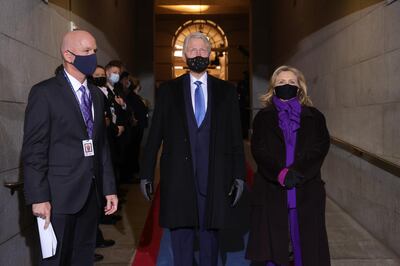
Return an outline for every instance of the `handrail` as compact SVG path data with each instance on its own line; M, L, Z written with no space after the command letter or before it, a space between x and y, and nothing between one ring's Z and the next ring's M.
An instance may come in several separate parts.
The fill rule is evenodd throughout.
M4 187L6 187L10 189L11 194L12 196L15 192L15 191L19 190L23 188L24 183L23 181L9 182L5 181L4 183Z
M400 177L400 166L394 163L382 158L377 155L370 152L364 150L345 141L332 136L331 137L331 143L340 148L366 161L398 177Z

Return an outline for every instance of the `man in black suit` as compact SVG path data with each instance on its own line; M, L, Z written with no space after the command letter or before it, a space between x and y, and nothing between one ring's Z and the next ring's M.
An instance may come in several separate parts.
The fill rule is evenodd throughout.
M96 67L96 42L93 36L88 32L79 30L67 33L63 39L61 49L64 68L54 77L33 86L30 92L25 115L24 136L22 151L24 174L26 203L32 206L33 214L45 220L45 229L51 223L54 229L58 243L55 256L40 261L40 265L92 265L95 246L97 218L101 202L100 197L106 197L104 209L106 215L112 214L117 210L118 202L108 146L105 134L104 113L104 103L102 93L94 86L87 83L86 76L92 74Z
M183 49L184 59L191 72L160 86L145 151L140 175L142 192L148 200L152 190L152 182L159 146L163 143L160 165L161 169L160 186L160 226L170 229L173 254L175 266L187 266L193 264L195 233L199 232L200 266L216 266L218 262L218 232L223 226L229 205L235 205L240 197L244 186L245 168L239 109L236 91L229 83L208 75L206 71L209 61L211 46L206 36L198 31L186 36Z

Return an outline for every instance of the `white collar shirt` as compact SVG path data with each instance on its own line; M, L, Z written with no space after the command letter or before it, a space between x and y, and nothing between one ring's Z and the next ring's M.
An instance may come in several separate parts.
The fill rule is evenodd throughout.
M86 78L85 81L82 83L80 83L76 78L71 75L64 69L65 74L66 74L69 81L72 86L73 92L74 92L79 104L81 104L81 102L82 92L79 90L82 85L84 86L89 96L90 94L88 87ZM92 110L92 117L94 121L94 114L93 103L91 108Z
M107 87L100 86L102 87L98 87L107 98L108 96L108 94Z

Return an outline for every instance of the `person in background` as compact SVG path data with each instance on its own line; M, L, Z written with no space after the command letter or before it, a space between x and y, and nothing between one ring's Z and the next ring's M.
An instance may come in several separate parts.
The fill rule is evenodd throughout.
M224 227L228 207L236 205L244 189L245 166L238 100L235 88L229 83L211 76L207 72L211 50L211 45L207 37L199 31L188 35L183 43L184 59L191 72L163 84L158 90L154 113L143 157L143 164L140 171L141 189L146 199L150 200L155 167L159 148L163 144L160 166L160 226L170 229L174 266L184 266L193 265L195 234L199 232L199 266L217 266L219 249L218 236L219 230Z
M57 237L57 248L54 256L40 260L39 265L80 265L84 266L93 265L96 236L97 219L100 207L107 216L113 213L118 209L118 200L116 193L115 179L112 169L103 116L104 103L102 94L96 87L88 83L86 77L93 73L97 65L96 53L97 47L95 38L88 31L78 30L64 34L61 49L64 69L60 70L56 76L33 86L30 92L25 114L22 160L24 177L24 188L26 203L32 206L32 211L35 216L45 220L45 230L51 223ZM97 200L105 198L105 205Z
M106 85L108 105L110 106L111 112L113 114L111 122L117 125L120 130L118 131L118 135L114 138L113 143L115 144L115 148L112 155L113 158L114 168L118 183L120 182L120 171L122 158L121 155L121 151L123 144L121 138L126 128L127 122L127 106L117 85L119 81L121 72L121 65L119 61L113 60L108 63L105 68L107 79Z
M111 159L113 167L114 173L118 173L117 165L118 151L118 140L121 135L125 130L124 120L118 117L112 102L108 97L108 90L106 86L107 80L105 73L105 68L99 65L98 64L95 71L91 77L90 76L90 81L98 87L102 92L104 96L104 112L106 128L107 136L110 149ZM114 224L118 221L122 219L121 215L115 214L107 216L101 215L99 222L101 224ZM117 188L119 199L119 203L120 209L125 201L123 196L120 192L120 186L117 178L116 177ZM104 238L100 235L101 231L97 231L97 238L100 240ZM111 245L112 241L108 241L108 245Z
M132 167L133 147L132 149L134 132L133 131L136 121L134 112L133 107L130 100L128 100L129 92L131 91L132 85L131 81L129 79L129 73L125 71L120 76L119 82L116 85L119 94L121 98L123 98L126 105L126 125L125 130L123 134L119 139L120 145L120 151L119 149L121 159L119 163L120 179L121 184L129 184L134 183L134 179Z
M133 77L126 72L121 75L121 82L127 104L132 113L131 118L131 137L128 150L129 152L127 165L130 166L128 170L134 181L138 180L139 166L139 161L141 145L142 140L144 131L148 124L148 108L146 100L139 95L139 93L142 88L139 80Z
M109 141L110 151L114 150L114 145L112 145L113 141L113 137L118 136L119 130L117 126L112 121L112 117L113 115L110 108L109 103L107 100L107 90L105 86L107 80L105 70L103 66L97 65L96 70L88 80L100 89L104 95L104 106L105 108L104 113L104 117L106 126L108 141ZM103 234L98 224L96 239L96 248L104 248L112 246L115 244L115 241L111 239L104 239ZM101 213L99 223L100 223L106 219ZM114 215L107 217L116 217Z
M330 139L323 114L314 107L307 93L307 86L304 76L298 69L287 66L281 66L273 72L268 90L261 98L266 108L259 111L254 119L251 146L252 154L257 164L257 169L251 194L252 198L250 232L246 255L248 259L255 261L261 261L268 266L289 265L289 261L293 261L295 266L330 266L330 259L325 220L325 192L324 183L321 178L321 168L330 146Z

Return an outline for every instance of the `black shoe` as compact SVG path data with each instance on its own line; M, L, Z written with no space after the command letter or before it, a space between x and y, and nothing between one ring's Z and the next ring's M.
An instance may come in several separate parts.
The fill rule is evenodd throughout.
M104 239L103 241L99 242L96 243L96 248L106 248L114 245L115 243L115 241L110 239Z
M100 254L95 253L94 256L94 262L96 262L100 261L104 259L104 256Z

